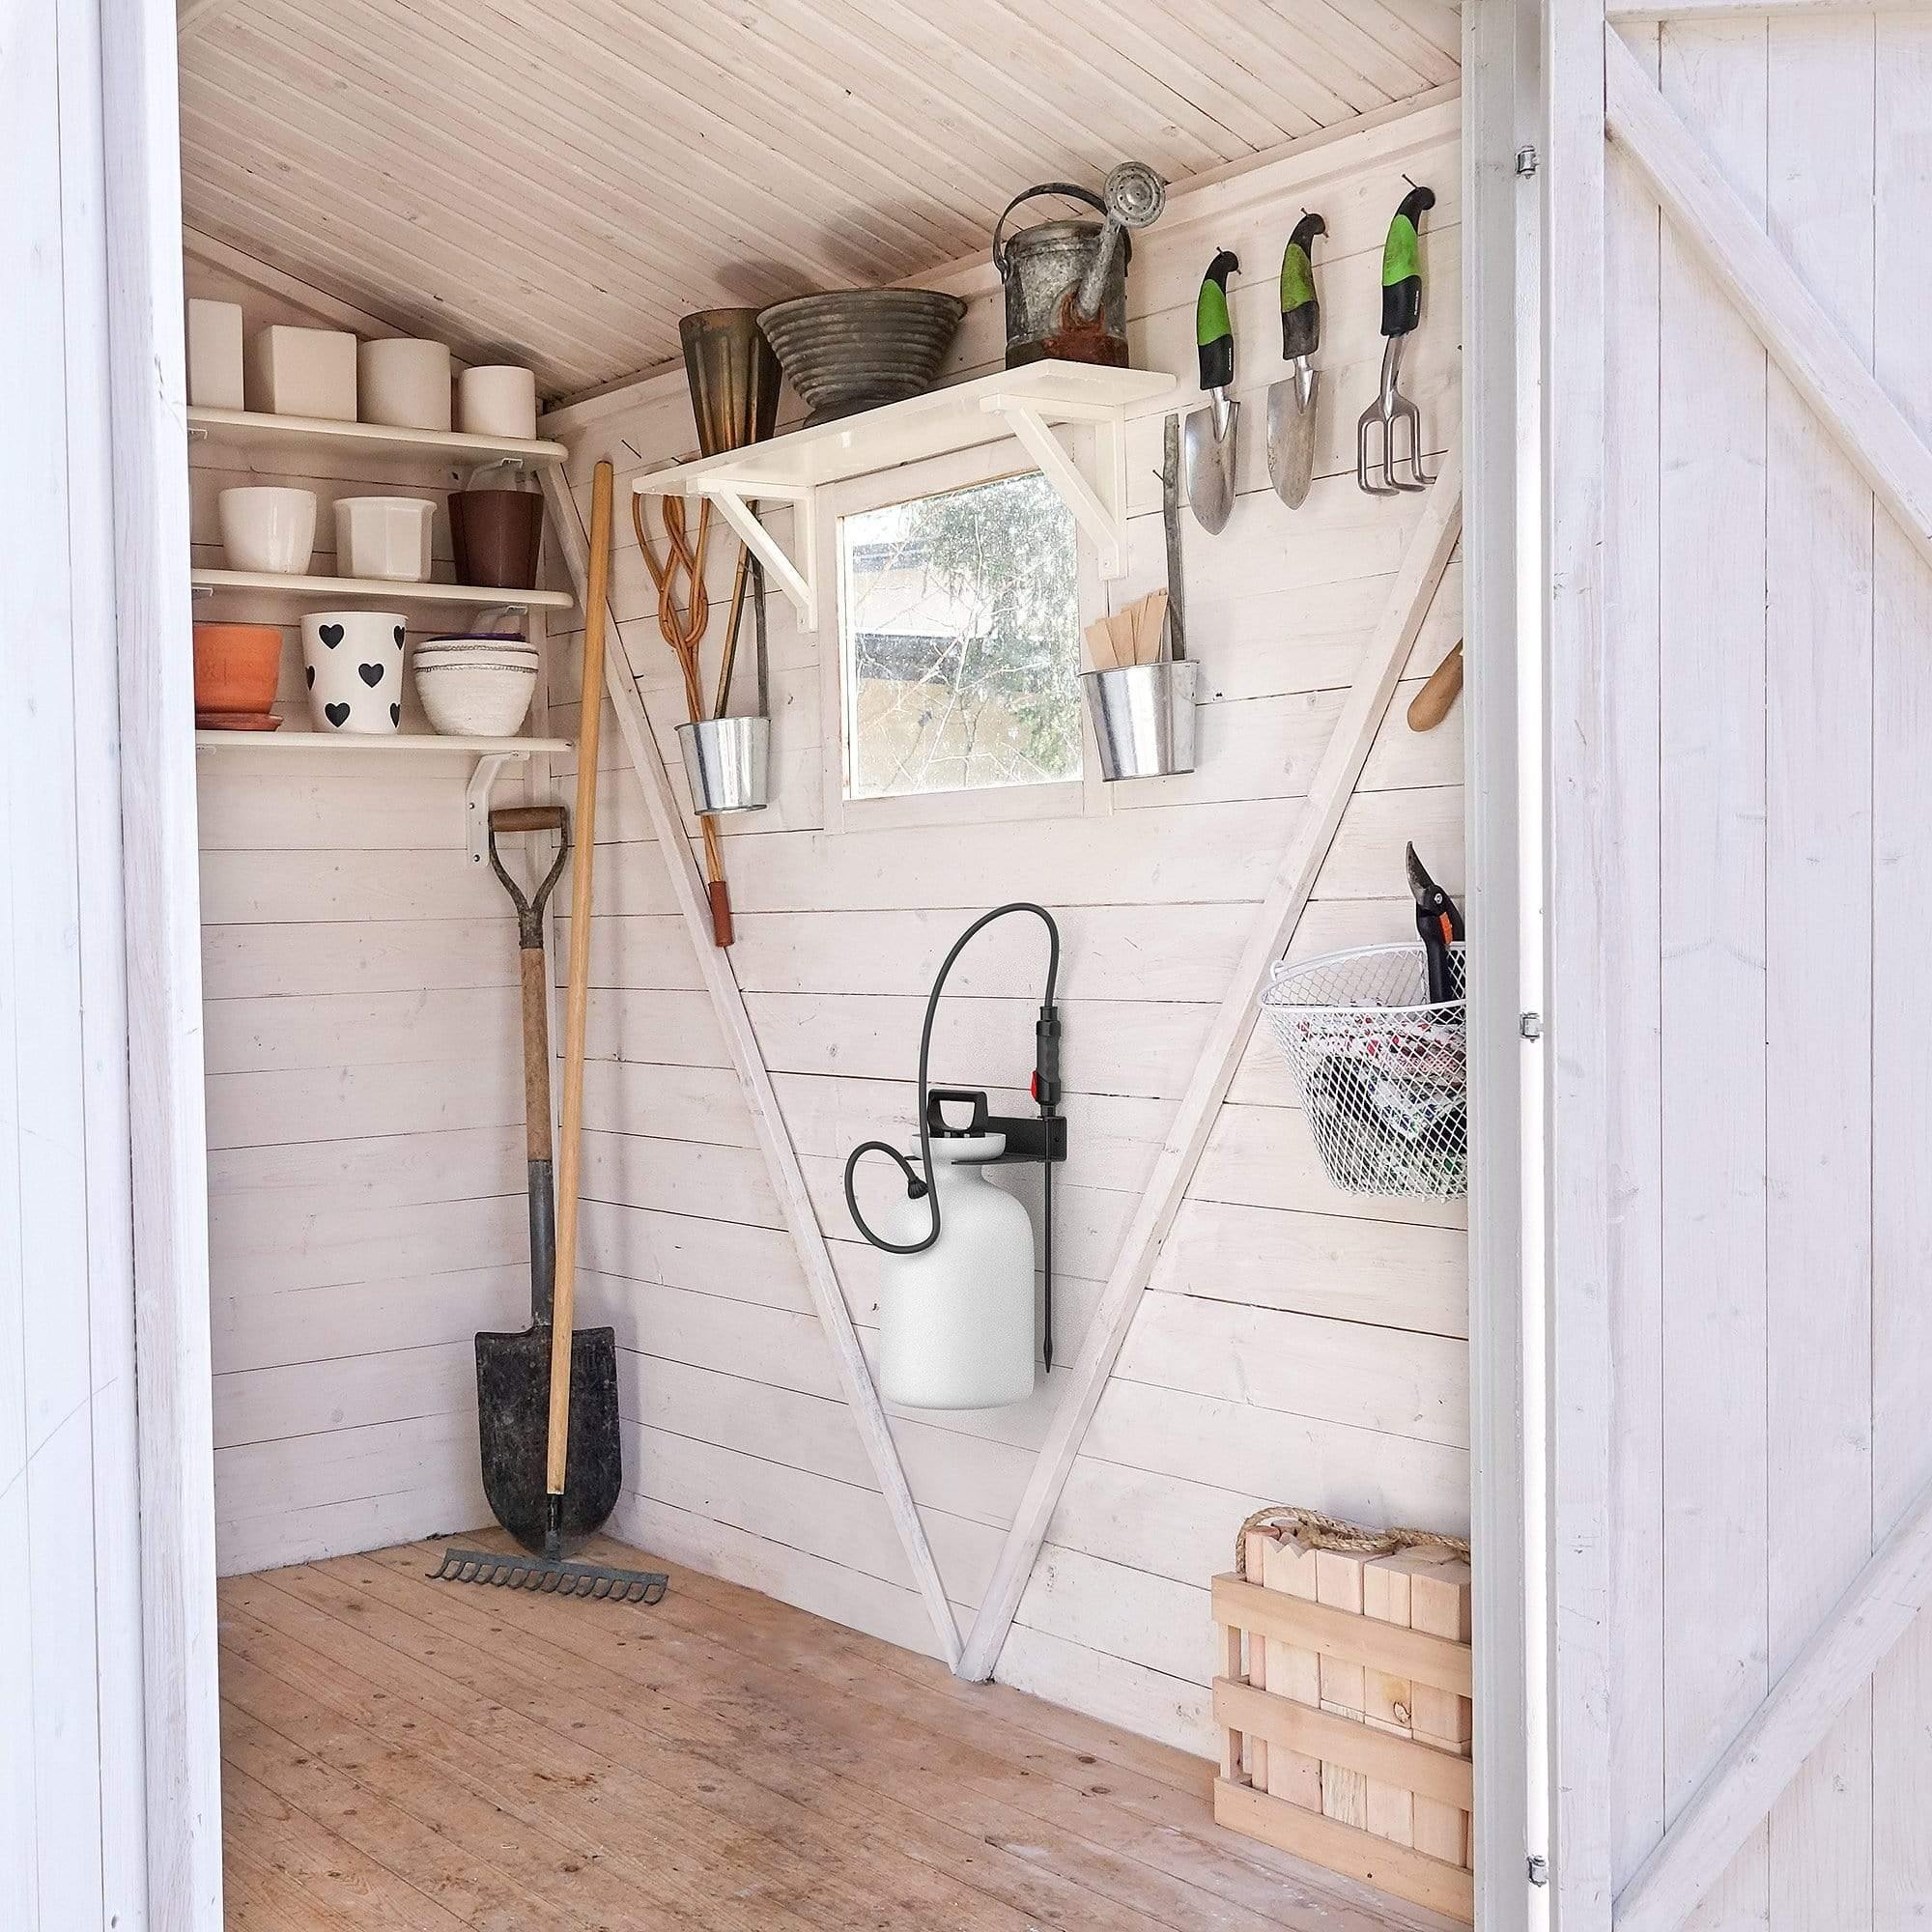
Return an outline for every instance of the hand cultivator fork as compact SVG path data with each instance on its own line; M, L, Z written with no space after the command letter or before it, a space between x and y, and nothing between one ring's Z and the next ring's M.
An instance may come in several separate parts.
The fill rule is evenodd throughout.
M1404 199L1391 222L1384 250L1382 333L1386 339L1378 395L1358 418L1357 481L1368 494L1386 495L1425 489L1435 480L1422 467L1422 433L1418 409L1399 388L1404 343L1419 323L1422 292L1417 223L1436 198L1428 187L1416 187ZM1406 431L1406 451L1398 447L1397 425ZM1380 429L1379 461L1374 454L1374 436ZM1406 462L1408 473L1405 478L1398 467Z

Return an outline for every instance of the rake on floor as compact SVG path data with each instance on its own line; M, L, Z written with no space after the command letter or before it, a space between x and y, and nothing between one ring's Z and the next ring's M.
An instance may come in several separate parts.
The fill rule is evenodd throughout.
M536 1557L514 1551L506 1552L449 1548L431 1578L530 1590L536 1593L651 1605L661 1602L667 1593L668 1578L666 1574L626 1571L558 1558Z

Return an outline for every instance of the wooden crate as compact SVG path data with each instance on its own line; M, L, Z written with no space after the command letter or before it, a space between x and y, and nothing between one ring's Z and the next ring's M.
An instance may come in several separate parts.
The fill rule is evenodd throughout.
M1212 1609L1221 1636L1222 1672L1213 1685L1213 1716L1223 1730L1222 1772L1215 1784L1215 1816L1227 1827L1421 1905L1472 1923L1469 1565L1424 1547L1375 1556L1306 1548L1293 1538L1256 1529L1245 1543L1246 1578L1231 1574L1212 1579Z

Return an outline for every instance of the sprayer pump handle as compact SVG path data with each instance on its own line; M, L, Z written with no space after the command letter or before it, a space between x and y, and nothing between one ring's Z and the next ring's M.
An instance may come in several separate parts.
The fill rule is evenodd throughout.
M988 1124L988 1097L984 1091L934 1087L927 1090L925 1116L927 1132L930 1137L961 1138L983 1135L991 1131ZM966 1126L951 1124L945 1117L944 1106L948 1102L970 1105L971 1117Z

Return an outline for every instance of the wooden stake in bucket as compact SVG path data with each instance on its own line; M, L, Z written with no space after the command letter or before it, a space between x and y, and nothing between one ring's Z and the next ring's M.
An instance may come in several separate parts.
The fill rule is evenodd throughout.
M599 1528L615 1501L615 1488L593 1521L566 1509L574 1405L585 1408L580 1423L618 1453L613 1331L607 1327L578 1335L574 1328L575 1273L579 1232L583 1083L595 844L596 798L611 547L613 470L607 461L595 470L579 736L563 1095L558 1169L559 1194L552 1317L547 1335L540 1321L526 1337L505 1337L507 1342L527 1344L507 1366L508 1379L493 1389L479 1373L479 1399L499 1411L478 1417L483 1430L516 1430L533 1415L538 1352L547 1353L545 1502L540 1553L528 1557L452 1548L434 1576L580 1596L657 1603L668 1585L667 1576L563 1559L566 1545ZM592 1389L580 1386L576 1357L609 1355L610 1371ZM506 1523L527 1548L535 1545L525 1525Z

